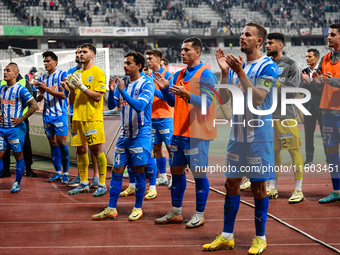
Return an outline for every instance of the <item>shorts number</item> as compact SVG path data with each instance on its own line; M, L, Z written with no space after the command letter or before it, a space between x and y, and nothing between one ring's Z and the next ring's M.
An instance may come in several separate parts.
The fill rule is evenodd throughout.
M0 149L3 149L3 141L0 141Z
M93 143L93 139L92 135L88 135L90 136L86 136L86 137L88 144L92 144Z
M280 139L280 143L282 148L286 149L287 147L286 143L287 145L287 143L286 139Z
M330 143L331 138L331 134L325 134L324 132L323 137L323 143L328 144ZM327 140L327 135L328 137L328 142L326 142Z
M120 164L120 155L118 152L115 159L115 162L117 162L117 164Z

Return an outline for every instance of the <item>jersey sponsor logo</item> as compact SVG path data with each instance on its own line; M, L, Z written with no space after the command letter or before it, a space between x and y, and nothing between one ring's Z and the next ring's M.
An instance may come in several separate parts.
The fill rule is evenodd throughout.
M283 71L283 67L279 67L278 70L279 76Z
M58 91L59 86L57 85L53 85L55 86L50 86L48 87L54 91Z
M323 132L333 132L333 128L331 127L326 127L324 125L323 129Z
M14 105L16 104L16 101L4 99L1 99L1 103L3 104Z
M185 155L194 155L199 153L199 152L198 148L195 148L191 149L185 149L183 150Z
M141 147L137 147L133 148L129 148L130 153L134 153L132 154L138 153L142 153L143 152L143 148Z
M93 130L91 130L85 131L85 136L87 136L92 135L97 133L97 130L95 129Z
M126 101L122 99L120 99L120 105L123 106L130 106L127 101Z
M93 79L93 76L89 76L88 78L88 82L91 83Z
M292 133L289 133L285 134L279 134L279 139L281 139L292 138L293 136L293 134Z
M239 161L239 155L237 154L227 152L226 157L226 159L235 161Z
M59 123L54 123L55 127L63 127L63 122L57 122Z
M8 141L10 144L14 144L19 143L19 139L8 139Z
M262 158L260 157L247 157L247 160L249 164L253 164L253 165L257 164L261 164L262 162Z
M162 134L166 134L170 133L170 129L163 129L158 131L160 132L158 133Z
M170 148L171 151L178 151L178 149L177 145L171 145Z
M125 148L120 148L116 147L115 152L118 153L125 153Z

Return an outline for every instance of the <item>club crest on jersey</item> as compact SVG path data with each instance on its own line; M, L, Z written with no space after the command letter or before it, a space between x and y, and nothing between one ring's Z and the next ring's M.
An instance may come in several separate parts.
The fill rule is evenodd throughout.
M279 67L278 70L278 71L280 75L283 71L283 67Z
M89 84L91 81L92 83L93 77L93 76L89 76L88 79Z
M59 81L58 80L56 77L54 80L54 84L55 84Z

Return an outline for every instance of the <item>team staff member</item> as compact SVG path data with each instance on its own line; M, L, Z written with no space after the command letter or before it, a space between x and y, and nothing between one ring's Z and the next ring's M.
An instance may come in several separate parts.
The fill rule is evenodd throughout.
M286 107L286 115L281 115L281 88L292 88L300 86L300 70L297 63L281 53L285 43L285 36L281 33L269 33L267 37L266 50L267 48L267 56L271 56L272 60L276 62L279 69L279 77L276 86L278 89L278 103L276 109L272 115L273 119L277 119L274 123L274 130L275 128L274 140L275 166L282 166L280 150L288 150L296 170L294 173L295 179L295 189L292 195L289 199L289 203L298 203L304 200L302 190L303 170L304 168L302 156L300 151L301 143L297 122L297 109L295 105L289 104ZM276 178L269 181L269 187L267 190L268 197L274 199L278 198L277 183L279 172L278 170L276 173ZM286 95L289 98L294 98L296 94L291 93ZM281 125L283 120L286 126Z
M57 55L51 51L47 51L42 54L46 73L40 77L36 85L40 93L37 97L38 103L44 99L43 121L45 132L51 148L51 153L52 159L56 172L54 176L48 179L49 182L54 182L61 179L61 183L65 184L69 182L68 170L69 168L69 151L66 142L68 131L68 120L67 97L64 89L61 83L66 77L66 72L57 69L58 59ZM61 164L63 168L63 175L61 172Z
M14 156L16 160L15 172L16 178L11 190L12 193L18 193L21 189L20 184L25 166L25 162L23 156L23 150L26 134L26 126L23 122L38 109L37 103L29 91L18 82L17 81L19 70L17 64L12 62L8 64L4 70L4 79L7 83L0 88L1 109L0 124L0 136L2 140L0 148L0 159L1 161L7 150L11 148L13 151ZM29 108L23 116L23 111L26 104ZM0 175L4 167L0 163Z
M244 64L241 56L238 58L231 54L225 55L221 49L216 50L216 57L221 70L223 84L230 84L239 87L243 92L246 111L244 115L233 115L233 126L230 135L230 140L228 144L226 160L227 165L237 170L226 173L227 179L225 182L226 192L224 208L224 221L223 232L212 243L203 245L203 250L213 251L221 249L233 249L235 244L233 230L240 203L240 185L242 178L245 174L241 168L245 166L270 167L274 168L274 153L273 149L274 135L274 129L270 123L271 115L254 115L247 106L248 89L252 89L252 101L256 110L267 110L271 108L273 99L273 92L272 88L275 87L278 71L277 66L270 58L261 55L261 50L266 40L267 33L264 27L255 23L248 23L242 32L240 39L241 51L246 54L246 60ZM267 245L265 234L269 200L266 191L266 180L270 179L274 177L274 172L270 171L265 171L261 172L246 172L251 181L251 188L254 195L255 211L255 237L248 252L250 254L260 254L266 249ZM220 89L220 95L224 103L228 102L231 97L230 91L226 89ZM260 126L243 126L239 123L250 123L247 121L259 118L264 125ZM237 100L233 96L232 100Z
M328 203L336 201L340 201L340 173L339 166L340 162L339 154L340 132L340 103L339 105L340 92L340 23L330 25L328 33L328 47L331 47L333 50L325 55L321 60L317 71L313 72L311 85L323 89L320 105L323 116L323 142L326 147L329 167L333 188L333 192L328 196L319 200L319 203Z
M116 219L118 215L117 208L118 198L122 187L123 173L126 165L133 165L134 177L136 181L135 198L135 204L131 214L127 217L131 221L139 220L143 215L142 204L146 186L145 172L145 168L151 156L152 145L151 132L151 110L154 93L154 86L149 78L141 75L145 63L145 59L143 55L132 50L125 54L124 67L125 73L128 77L121 79L117 78L110 80L108 103L109 109L114 109L117 105L120 108L122 123L121 133L116 145L114 160L114 167L112 170L112 175L110 185L110 198L108 206L105 210L98 214L91 216L95 220L101 220L107 218L111 218Z
M174 129L171 144L171 164L172 184L171 188L172 208L166 215L161 218L155 220L156 224L180 223L183 221L182 210L182 205L185 189L186 191L186 169L188 165L195 179L196 199L196 210L190 221L186 223L186 228L194 228L202 226L205 222L204 217L204 212L209 192L209 182L206 173L201 173L199 169L208 166L208 158L210 141L217 137L217 131L213 124L213 120L216 119L216 110L211 97L206 94L213 93L212 91L217 83L216 77L200 60L200 55L203 47L202 42L198 37L192 37L184 40L181 48L182 62L188 66L176 73L172 84L170 84L171 77L169 76L167 80L159 73L154 73L158 84L164 97L169 105L174 107ZM201 115L201 102L203 93L207 99L207 115ZM206 93L207 90L211 92Z
M97 189L92 195L96 197L105 195L107 191L105 182L107 169L107 160L103 150L102 145L105 141L105 137L103 119L103 95L106 91L105 76L104 72L98 67L94 65L93 60L96 54L96 47L90 43L86 43L81 46L80 57L80 62L83 66L83 68L75 72L69 84L71 84L70 97L69 95L70 103L74 103L73 110L73 119L72 130L73 134L71 144L77 147L77 163L81 182L79 186L74 189L69 191L69 195L74 195L89 192L88 172L89 160L87 152L89 148L97 160L99 171L99 184ZM74 84L75 89L72 88Z
M300 87L307 89L311 92L311 99L303 105L312 115L304 115L305 144L305 148L306 158L304 165L305 167L309 167L313 164L314 152L314 134L317 122L319 123L321 135L323 135L323 123L322 112L319 106L321 101L322 91L310 85L312 77L312 73L318 69L318 63L320 54L318 50L314 49L307 49L306 59L308 67L301 71L301 82ZM324 146L324 150L327 159L326 146Z

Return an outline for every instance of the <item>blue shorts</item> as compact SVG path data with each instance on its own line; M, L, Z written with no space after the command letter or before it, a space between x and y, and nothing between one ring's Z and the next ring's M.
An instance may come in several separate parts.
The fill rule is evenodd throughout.
M164 142L167 145L171 144L171 142L173 131L174 121L173 123L173 118L164 118L166 119L162 119L162 121L158 121L152 122L152 140L153 144L156 144Z
M118 167L127 165L140 166L147 165L148 161L151 156L152 145L151 141L151 137L149 138L119 138L116 144L114 159L114 166Z
M54 134L58 136L67 136L68 132L68 116L43 116L43 120L45 132L46 136L49 137Z
M326 146L330 146L335 145L340 143L340 115L336 114L323 114L323 144Z
M0 151L7 150L11 148L15 153L20 152L23 150L25 140L26 132L26 126L24 125L18 125L17 127L13 128L0 128Z
M210 141L201 139L184 137L178 136L173 136L170 148L171 152L170 151L171 161L171 166L175 166L188 165L191 170L193 170L197 167L208 167L208 157Z
M226 163L225 164L226 168L225 175L229 178L241 178L246 175L252 181L258 181L258 182L270 180L275 178L274 146L272 142L259 143L255 142L251 143L236 142L230 140L228 144L226 159Z

